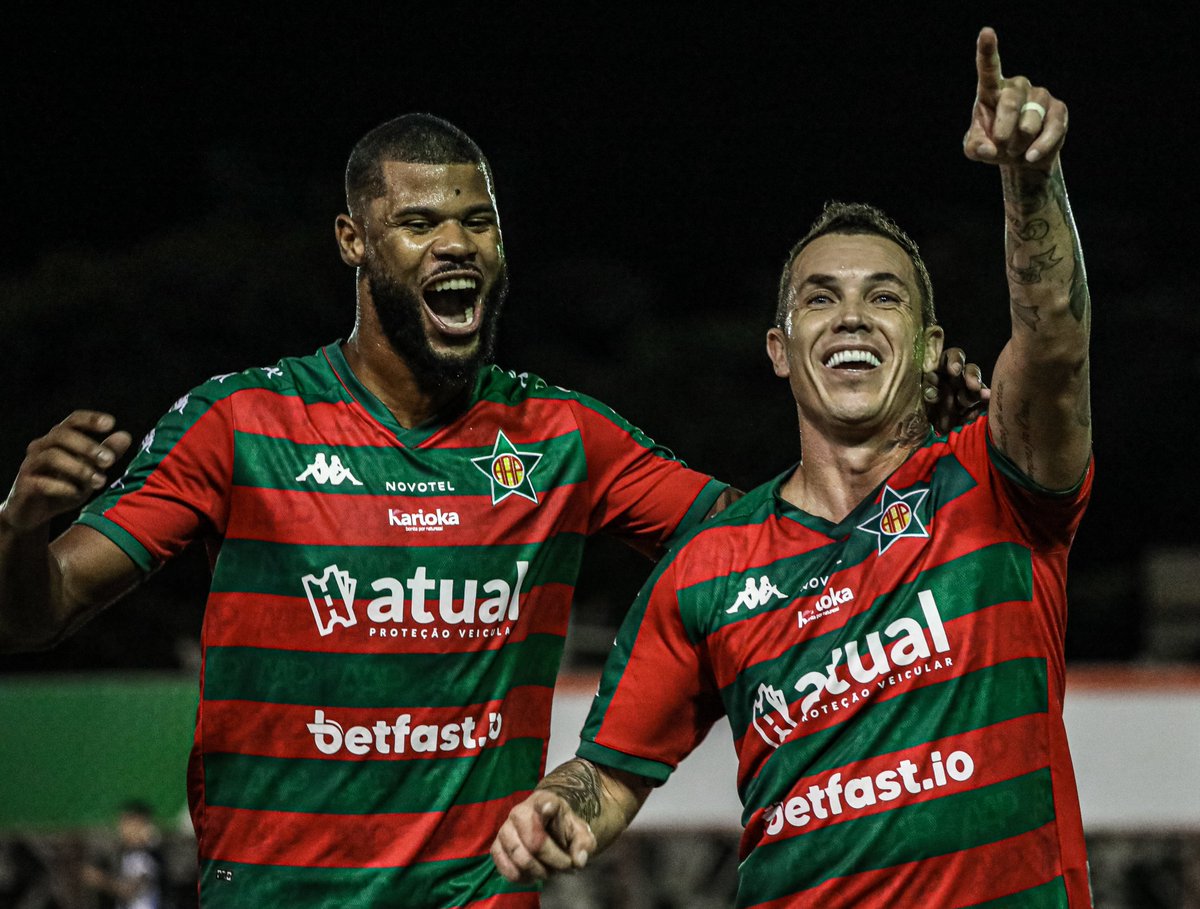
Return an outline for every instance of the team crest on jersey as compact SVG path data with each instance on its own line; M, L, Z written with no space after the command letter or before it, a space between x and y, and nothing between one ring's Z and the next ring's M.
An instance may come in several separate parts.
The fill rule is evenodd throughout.
M507 438L501 429L497 435L492 454L470 459L476 468L488 477L491 483L492 504L496 505L511 495L517 495L538 504L538 497L529 477L544 455L533 451L519 451Z
M903 538L928 538L929 533L916 512L927 495L929 489L915 489L903 494L898 493L885 484L878 511L856 527L877 537L879 555L883 554L896 541Z

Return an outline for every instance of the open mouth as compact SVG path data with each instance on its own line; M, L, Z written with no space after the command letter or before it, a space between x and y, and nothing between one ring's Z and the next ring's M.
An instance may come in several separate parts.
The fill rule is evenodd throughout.
M481 278L473 274L458 274L434 279L423 289L422 298L427 311L440 330L445 334L459 336L472 334L479 326L481 314Z
M846 371L861 371L870 370L881 366L881 359L871 351L863 349L846 349L837 351L827 357L823 365L828 368Z

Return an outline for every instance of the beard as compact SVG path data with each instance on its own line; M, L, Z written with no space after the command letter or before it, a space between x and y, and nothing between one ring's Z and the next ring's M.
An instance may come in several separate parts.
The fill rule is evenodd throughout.
M507 267L503 266L494 284L482 300L483 312L477 336L478 342L471 352L463 354L440 352L434 349L428 336L423 314L424 304L419 294L397 281L377 267L372 258L363 265L377 317L384 334L393 350L409 367L420 390L426 394L433 395L460 390L474 381L480 367L492 363L499 316L508 290Z

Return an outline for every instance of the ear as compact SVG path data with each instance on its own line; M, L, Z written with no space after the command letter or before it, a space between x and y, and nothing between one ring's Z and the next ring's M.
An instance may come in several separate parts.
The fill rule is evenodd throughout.
M940 361L944 342L944 331L940 325L933 325L924 329L925 337L923 371L928 372L935 371Z
M341 258L347 264L353 267L361 266L365 260L365 228L355 219L351 216L346 214L339 214L335 220L335 236Z
M779 377L786 378L790 376L790 366L787 359L787 349L786 338L782 330L777 327L773 327L768 330L766 338L766 348L767 354L772 363L775 374Z

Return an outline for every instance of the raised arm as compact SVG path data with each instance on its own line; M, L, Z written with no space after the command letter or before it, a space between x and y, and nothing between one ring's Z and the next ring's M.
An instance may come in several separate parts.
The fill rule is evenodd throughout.
M514 808L493 842L491 853L498 870L510 881L529 881L546 879L554 874L583 868L592 854L602 851L625 830L649 794L651 786L633 775L577 758L564 763L545 777L530 796Z
M113 431L115 421L110 415L78 410L43 437L31 443L9 495L0 506L0 652L40 649L51 646L105 605L133 587L141 577L137 568L119 547L94 530L76 525L51 544L49 527L52 518L78 507L104 485L106 472L131 444L129 433Z
M1005 243L1012 332L993 373L990 413L993 441L1031 480L1048 489L1066 489L1078 482L1087 466L1091 448L1088 348L1091 312L1082 253L1066 194L1060 159L1068 121L1066 104L1024 77L1003 77L995 31L984 27L977 40L977 95L963 150L969 159L1000 166L1006 220Z

